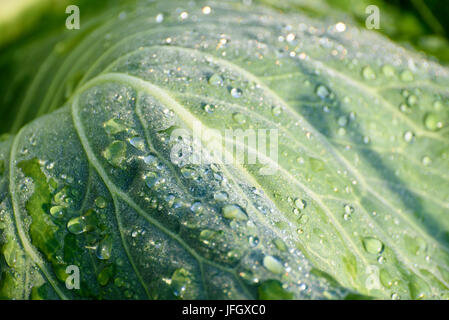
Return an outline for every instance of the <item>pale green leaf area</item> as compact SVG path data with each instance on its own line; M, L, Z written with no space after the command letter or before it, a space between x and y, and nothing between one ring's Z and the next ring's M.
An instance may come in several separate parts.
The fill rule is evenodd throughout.
M70 50L57 72L42 75L53 77L47 91L40 93L38 83L27 93L20 112L33 108L34 95L41 95L39 113L43 115L0 143L1 183L0 225L2 237L0 272L0 298L11 299L336 299L363 297L378 299L449 299L449 70L396 45L377 34L348 25L335 26L338 21L318 21L301 14L278 13L268 8L225 1L209 2L210 14L203 3L162 1L142 6L135 12L125 10L94 30ZM278 170L272 175L261 174L262 164L188 164L171 162L172 130L183 128L191 130L199 123L208 129L277 129L279 133L278 160L251 149ZM66 289L66 266L77 265L80 270L80 290Z

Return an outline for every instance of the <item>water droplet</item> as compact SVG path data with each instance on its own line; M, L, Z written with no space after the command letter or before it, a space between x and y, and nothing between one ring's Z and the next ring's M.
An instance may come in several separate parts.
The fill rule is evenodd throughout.
M102 240L100 242L97 247L96 251L96 255L98 259L102 260L106 260L110 259L111 255L113 242L112 243L112 238L108 236L104 236L106 237Z
M393 78L395 76L395 72L396 72L394 67L388 64L387 64L383 66L381 70L383 74L386 78Z
M170 282L171 287L173 290L174 295L181 299L187 298L186 297L186 296L192 284L192 276L190 272L183 268L179 268L181 269L176 269L171 278L171 284Z
M116 141L118 140L114 141L103 151L103 155L106 160L112 165L116 167L121 167L124 163L126 159L126 151L127 149L126 144L122 141Z
M260 240L259 239L257 236L249 236L248 239L248 241L251 247L255 247L259 244Z
M222 202L227 200L228 198L228 194L226 192L222 191L219 191L214 193L214 198L217 202L218 201Z
M282 112L282 107L278 106L272 106L272 114L275 116L279 116Z
M146 184L149 188L156 188L158 187L165 182L165 179L161 177L157 174L153 172L148 172L150 173L147 173L144 179Z
M422 279L416 276L412 276L410 280L409 285L410 292L412 299L416 300L427 299L429 298L430 289L427 283Z
M295 199L295 203L294 201L296 207L301 210L306 208L307 203L306 202L306 201L299 198Z
M412 94L407 97L407 104L412 107L412 106L416 106L418 102L418 98L417 96Z
M374 70L369 66L367 66L362 69L362 75L365 80L375 80L376 78L376 74Z
M145 163L145 164L149 165L153 165L153 166L157 165L158 160L156 156L151 154L148 155L143 158L143 160Z
M410 131L406 131L403 136L404 140L405 141L409 143L412 143L414 141L415 137L414 133Z
M436 131L442 128L443 126L443 124L437 114L433 113L427 113L424 118L424 124L427 130Z
M202 13L206 15L209 15L210 14L212 10L210 6L204 6L202 9Z
M324 85L321 84L317 86L315 91L318 97L322 99L323 100L327 99L330 95L331 92L329 88Z
M197 201L192 204L190 208L192 212L197 213L197 214L202 212L204 209L204 207L202 203Z
M367 237L362 240L364 249L369 253L374 254L378 254L382 252L384 247L382 242L379 240L375 238L371 237Z
M405 82L409 82L414 80L414 78L413 73L409 70L408 69L403 71L402 71L400 75L400 79Z
M222 86L224 81L222 77L218 74L214 74L209 78L208 83L214 86Z
M273 240L273 242L277 249L283 252L287 251L287 246L283 240L279 238L277 238Z
M399 106L400 111L405 113L409 113L411 110L410 106L404 103L401 103Z
M184 167L181 169L181 173L184 178L193 179L194 179L198 176L197 171L190 167Z
M394 279L386 269L381 269L379 273L379 279L382 285L387 288L390 288L393 284Z
M64 216L66 208L62 206L54 206L50 208L50 213L53 217L58 218Z
M344 32L346 30L346 26L345 23L341 22L338 22L335 26L335 30L338 32Z
M426 166L430 165L432 161L430 157L428 156L424 156L422 159L422 164Z
M132 146L141 151L145 151L145 140L143 138L139 137L134 137L130 139L129 138L129 142Z
M284 268L281 262L275 258L271 256L267 255L268 256L265 256L263 260L263 264L265 267L266 268L273 273L277 274L281 274L284 272Z
M239 113L234 113L233 116L234 121L237 122L237 123L242 125L246 123L246 118L243 114Z
M119 119L111 119L102 124L105 130L108 135L114 135L123 132L127 130L127 127L123 121Z
M100 196L95 199L95 204L98 208L102 209L106 208L107 204L107 202L105 198Z
M155 19L157 23L162 23L164 19L164 15L162 13L158 13L160 14L157 14Z
M222 208L222 213L224 217L228 219L239 220L247 220L248 218L246 214L243 209L239 206L234 204L230 205L227 205Z
M391 299L394 300L400 300L400 296L396 293L394 293L391 295Z
M216 110L216 106L212 104L205 104L203 107L204 111L206 111L208 113L212 113Z
M231 90L231 94L233 98L240 98L242 96L243 92L240 88L232 88Z
M86 218L83 216L78 216L80 217L76 217L69 220L67 224L67 229L73 234L77 235L87 231L87 225Z

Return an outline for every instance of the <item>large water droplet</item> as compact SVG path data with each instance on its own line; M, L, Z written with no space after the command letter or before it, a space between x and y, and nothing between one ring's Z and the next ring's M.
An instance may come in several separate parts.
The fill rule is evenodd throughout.
M263 260L263 264L265 267L266 268L273 273L277 274L281 274L284 272L284 268L281 262L275 258L271 256L265 256Z
M67 229L73 234L80 234L86 231L87 231L87 225L86 218L83 216L78 216L80 217L76 217L69 220L67 224Z
M384 247L382 242L379 240L375 238L371 237L367 237L363 239L363 246L365 250L369 253L374 254L378 254L382 252Z
M224 217L228 219L239 220L247 220L248 218L246 214L243 209L239 206L235 204L231 204L233 205L227 205L222 208L222 213Z
M122 141L114 141L103 151L103 155L106 160L112 165L116 167L121 167L124 163L126 160L126 152L127 148L125 143Z
M110 259L111 255L113 242L112 243L112 238L108 236L107 236L102 240L101 240L97 247L96 252L97 259L106 260Z

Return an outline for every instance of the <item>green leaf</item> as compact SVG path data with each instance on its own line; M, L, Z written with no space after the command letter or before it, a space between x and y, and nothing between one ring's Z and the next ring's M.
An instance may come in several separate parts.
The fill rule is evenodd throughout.
M47 76L52 79L39 105L42 116L0 142L0 161L4 163L0 181L2 246L0 298L67 299L87 298L96 299L339 299L369 298L392 299L448 299L449 278L449 189L448 70L375 34L348 24L336 29L337 20L325 23L300 13L280 13L263 6L249 6L235 2L207 2L212 11L204 10L205 3L190 4L180 0L138 5L136 10L121 11L70 48L58 72ZM243 161L223 147L224 164L217 151L231 141L224 131L231 129L250 138L251 130L278 130L261 147L249 147ZM185 162L189 139L173 139L178 132L194 133L200 127L204 134L200 135L202 162ZM65 282L69 280L68 265L80 268L80 289L67 289ZM278 143L278 153L265 150ZM213 143L214 132L225 138ZM233 142L240 149L245 139ZM257 163L248 161L256 155Z

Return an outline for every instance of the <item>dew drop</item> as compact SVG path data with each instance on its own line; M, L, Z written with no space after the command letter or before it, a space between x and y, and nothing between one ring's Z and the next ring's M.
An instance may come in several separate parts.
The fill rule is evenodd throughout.
M103 152L103 157L113 166L117 167L121 167L124 163L126 159L126 152L127 148L125 143L122 141L118 141L116 140L111 143Z
M263 262L264 267L266 268L273 273L277 274L281 274L284 272L284 268L281 262L275 258L271 256L268 255L264 257Z
M239 113L234 113L233 116L234 121L237 122L237 123L242 125L246 123L246 118L243 114Z
M50 208L50 213L53 217L58 218L64 216L66 208L62 206L54 206Z
M214 74L209 78L208 83L214 86L222 86L224 81L222 77L218 74Z
M222 213L224 217L228 219L239 220L247 220L248 218L246 214L243 209L239 206L234 204L230 205L227 205L222 208Z
M387 78L393 78L395 75L395 68L392 66L388 64L387 64L383 66L381 70L383 75Z
M426 166L430 165L432 161L430 157L428 156L424 156L422 159L422 164Z
M443 124L437 114L433 113L427 113L424 117L424 124L426 128L427 129L431 131L436 131L442 128L443 126Z
M296 207L301 210L306 208L307 203L306 202L306 201L299 198L295 199L295 203L294 201Z
M107 202L105 198L100 196L95 199L95 204L98 208L103 209L107 207Z
M78 216L80 217L75 217L69 220L67 224L67 229L73 234L77 235L83 233L87 231L87 225L86 218L83 216Z
M202 212L204 210L204 206L201 202L197 201L198 202L195 202L191 205L190 210L195 213L197 214Z
M410 131L406 131L403 136L403 138L405 142L412 143L414 141L415 137L414 133Z
M113 246L112 239L112 238L108 236L107 236L102 240L101 240L97 247L96 251L96 255L98 259L102 260L106 260L110 259L112 250L112 244Z
M321 98L323 100L327 99L330 95L331 91L330 90L327 86L321 84L317 86L315 92L319 98Z
M374 254L378 254L382 252L384 247L383 243L379 240L375 238L371 237L367 237L362 240L364 249L369 253Z
M282 112L282 107L278 106L272 106L272 110L271 110L273 115L275 116L279 116Z
M412 72L411 71L407 69L407 70L402 71L400 75L400 79L405 82L410 82L414 80L414 77Z
M205 104L203 108L205 112L206 111L208 113L212 113L216 110L216 106L212 104Z
M362 75L365 80L375 80L376 78L376 74L374 70L369 66L367 66L362 69Z
M108 135L114 135L122 132L127 130L127 127L123 121L119 119L111 119L102 124L105 130Z
M234 98L240 98L242 96L243 92L240 88L232 88L231 91L231 96Z
M145 151L145 140L143 138L139 137L134 137L130 139L129 138L129 143L135 148L141 151Z
M228 194L226 192L222 191L218 191L214 193L214 198L217 202L218 201L222 202L227 200L228 198Z

